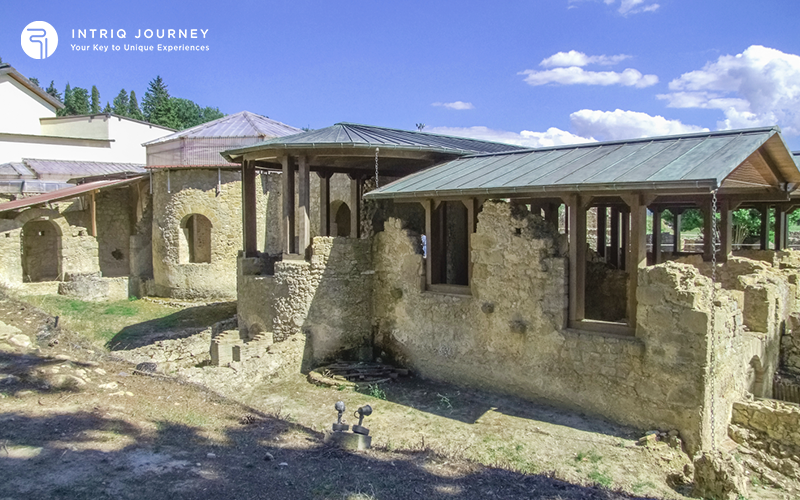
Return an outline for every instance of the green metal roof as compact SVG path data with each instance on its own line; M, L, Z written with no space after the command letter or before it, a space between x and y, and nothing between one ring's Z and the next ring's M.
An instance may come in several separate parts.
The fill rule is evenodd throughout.
M595 191L655 190L670 188L716 188L762 146L779 172L783 182L800 183L800 172L780 134L779 127L704 133L544 148L532 150L462 157L413 174L366 194L367 198L437 197L459 195L482 195L523 193Z
M370 149L416 151L453 154L458 155L481 153L491 153L522 150L522 147L488 141L387 128L349 123L339 123L326 128L267 140L251 146L226 151L221 154L229 161L234 161L243 154L256 151L273 151L291 149L321 149L340 148L338 149L359 148Z

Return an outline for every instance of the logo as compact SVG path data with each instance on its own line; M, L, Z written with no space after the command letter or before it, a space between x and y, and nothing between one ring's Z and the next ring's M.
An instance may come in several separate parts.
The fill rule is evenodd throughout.
M21 36L21 46L25 53L30 57L36 59L44 59L52 55L56 50L58 43L58 36L56 30L48 23L44 21L34 21L27 25L23 30Z

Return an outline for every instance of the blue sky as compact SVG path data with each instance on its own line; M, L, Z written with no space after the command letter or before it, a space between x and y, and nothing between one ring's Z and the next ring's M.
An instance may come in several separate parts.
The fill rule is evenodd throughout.
M267 0L227 2L198 0L117 2L80 0L12 2L5 0L0 17L0 56L28 77L37 77L45 86L53 79L60 90L66 85L99 88L103 102L112 100L121 88L137 91L140 101L151 78L161 74L174 96L191 99L201 105L217 106L225 113L249 110L298 127L320 128L343 121L409 129L425 122L425 130L514 142L532 146L778 124L791 148L800 151L800 6L796 0L626 0L384 1ZM45 60L30 59L20 48L21 31L29 22L48 21L59 33L58 49ZM209 46L209 52L79 52L70 49L72 44L127 44L189 43ZM148 29L208 29L205 40L133 39L138 31ZM126 29L127 39L71 39L72 29Z

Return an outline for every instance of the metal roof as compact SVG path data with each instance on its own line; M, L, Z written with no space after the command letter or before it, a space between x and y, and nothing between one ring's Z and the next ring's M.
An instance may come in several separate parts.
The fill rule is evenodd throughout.
M17 179L22 178L35 179L35 174L31 171L21 162L8 162L10 163L0 164L0 178L10 178Z
M16 210L30 207L50 202L73 198L85 193L97 190L107 189L113 187L120 187L140 180L143 176L138 176L133 178L116 180L97 181L61 189L47 193L20 199L0 204L0 213L12 210Z
M337 148L373 148L436 152L460 155L467 154L513 151L524 149L518 146L474 139L356 124L348 123L339 123L326 128L268 140L251 146L226 151L221 154L230 161L250 151L294 149Z
M84 161L52 160L23 158L23 163L38 175L67 175L71 177L82 177L126 172L141 173L145 173L144 165L139 164L127 163Z
M670 188L716 188L741 165L746 173L737 176L738 187L745 186L756 175L754 185L764 186L766 182L758 174L757 168L768 168L769 162L778 170L783 182L800 183L800 172L780 134L779 127L727 131L553 147L509 153L463 157L413 174L366 194L366 198L435 197L467 194L482 195L522 193L590 191L655 190ZM766 161L759 151L770 157Z
M192 139L209 138L252 137L260 139L285 136L301 132L301 130L288 125L248 111L242 111L221 118L144 143L145 146L163 143L183 138Z

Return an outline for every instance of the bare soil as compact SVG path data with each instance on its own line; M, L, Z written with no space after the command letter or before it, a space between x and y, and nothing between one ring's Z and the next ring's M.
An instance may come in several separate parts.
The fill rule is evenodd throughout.
M682 452L665 446L650 448L635 445L640 432L589 417L511 398L413 378L357 392L312 386L301 374L240 384L241 391L220 381L217 387L202 387L183 378L160 375L145 377L80 335L55 326L54 318L27 304L8 297L0 299L0 321L18 328L34 342L27 348L0 342L0 500L19 499L345 499L466 498L607 499L684 498L686 486L677 481L689 459ZM348 423L354 423L352 409L370 403L375 413L365 421L374 439L372 451L345 451L324 444L324 432L336 418L333 403L340 399L348 403ZM209 367L201 370L233 370Z

